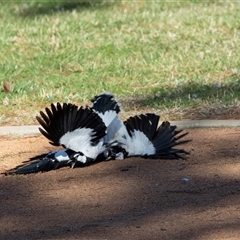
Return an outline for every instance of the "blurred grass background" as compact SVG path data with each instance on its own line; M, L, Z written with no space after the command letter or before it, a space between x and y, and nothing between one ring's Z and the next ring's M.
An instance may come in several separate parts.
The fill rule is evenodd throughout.
M103 91L111 91L122 103L124 116L132 115L141 112L152 112L161 113L162 119L207 118L227 118L240 116L239 100L240 92L240 2L202 1L139 1L61 1L0 1L0 47L1 51L0 66L0 124L10 124L14 125L36 123L35 116L39 111L53 102L70 102L78 104L89 104L89 100L95 95ZM7 83L10 87L9 92L2 86Z

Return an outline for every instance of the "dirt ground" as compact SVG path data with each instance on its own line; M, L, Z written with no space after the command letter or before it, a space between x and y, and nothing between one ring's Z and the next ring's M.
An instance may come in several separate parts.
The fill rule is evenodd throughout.
M118 161L101 162L87 167L74 169L64 168L48 172L29 175L11 176L0 175L0 239L90 239L125 239L152 240L195 239L199 240L240 239L240 129L234 128L230 129L189 129L189 136L193 141L185 145L185 149L192 152L187 161L181 160L157 160L134 158ZM33 156L53 150L53 148L43 136L26 137L6 137L0 136L0 173L12 168ZM188 178L189 182L183 183L182 178Z

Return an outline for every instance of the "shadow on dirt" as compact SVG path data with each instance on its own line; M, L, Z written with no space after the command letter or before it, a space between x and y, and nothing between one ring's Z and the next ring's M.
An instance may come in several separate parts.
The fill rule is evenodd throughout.
M240 176L239 159L240 154L239 141L239 131L232 130L230 134L223 129L211 139L211 129L190 130L190 137L195 136L196 140L187 144L186 148L193 153L187 161L175 160L149 160L138 158L133 158L122 161L114 161L104 162L84 168L71 170L66 168L46 173L21 176L0 177L0 196L1 228L0 239L19 239L19 237L26 239L70 239L74 238L91 239L194 239L221 239L217 237L209 237L222 232L227 235L239 233ZM190 181L184 184L181 180L185 177Z

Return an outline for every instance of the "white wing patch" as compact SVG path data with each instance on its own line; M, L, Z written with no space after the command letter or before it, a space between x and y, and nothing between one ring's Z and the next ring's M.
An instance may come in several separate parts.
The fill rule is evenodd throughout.
M122 121L120 120L118 115L117 114L110 124L107 129L107 137L106 135L107 142L116 140L120 140L118 135L123 125Z
M65 150L61 150L63 151L59 151L55 152L54 157L59 161L64 161L69 160L69 157Z
M92 135L94 134L93 130L89 128L80 128L70 132L68 132L60 138L60 144L65 146L66 148L71 149L76 152L82 151L82 149L88 147L91 142Z
M103 139L99 141L98 145L92 146L91 142L92 136L94 133L93 129L87 128L81 128L75 130L71 132L66 133L65 135L61 137L59 142L67 148L72 150L76 152L81 152L88 157L94 159L102 152L106 149L103 145Z
M145 155L151 155L155 154L156 151L154 146L144 133L138 130L133 130L135 131L130 133L132 134L131 140L131 144L128 145L128 148L129 156L138 155L142 156Z
M106 127L108 127L112 122L117 115L117 113L115 111L111 110L107 111L103 114L104 113L99 113L98 111L94 110L101 118L103 121Z

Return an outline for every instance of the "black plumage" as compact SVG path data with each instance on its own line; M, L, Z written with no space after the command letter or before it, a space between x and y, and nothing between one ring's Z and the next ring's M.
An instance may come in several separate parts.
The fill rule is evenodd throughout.
M156 130L158 125L159 119L160 117L157 115L149 113L145 114L144 116L144 114L133 116L127 119L124 123L130 136L132 136L132 132L133 132L136 130L141 131L149 140L154 139L154 135L156 134Z
M15 174L27 174L41 172L49 171L63 167L70 166L71 166L71 160L72 156L74 156L75 152L69 149L58 151L47 153L49 154L42 154L31 158L27 161L26 161L22 164L10 170L5 173L6 175Z
M145 153L141 152L141 155L148 158L185 158L185 154L186 155L190 153L182 149L173 148L178 145L181 145L192 140L182 140L182 138L186 136L188 132L181 134L182 130L176 130L176 126L171 126L169 122L165 121L158 127L160 116L150 113L146 114L143 114L131 117L124 122L131 140L127 143L130 145L136 145L133 151L128 155L138 155L138 152L143 146L136 141L135 136L138 131L138 136L141 136L149 144L149 148L153 147L152 153L148 152Z
M69 132L72 132L77 129L82 128L90 128L94 130L94 134L91 137L91 142L93 143L98 141L106 135L106 127L102 120L91 108L87 107L86 108L82 107L78 108L76 105L69 103L63 103L63 105L57 102L57 107L53 104L51 104L51 109L45 107L46 114L40 110L40 118L38 115L36 118L39 123L42 127L38 129L46 138L50 140L50 144L56 146L60 146L60 138Z
M117 113L117 114L120 112L121 106L114 98L114 96L110 93L105 92L98 95L97 95L92 99L91 100L93 104L92 105L92 109L93 109L98 112L104 114L108 111L113 111Z

